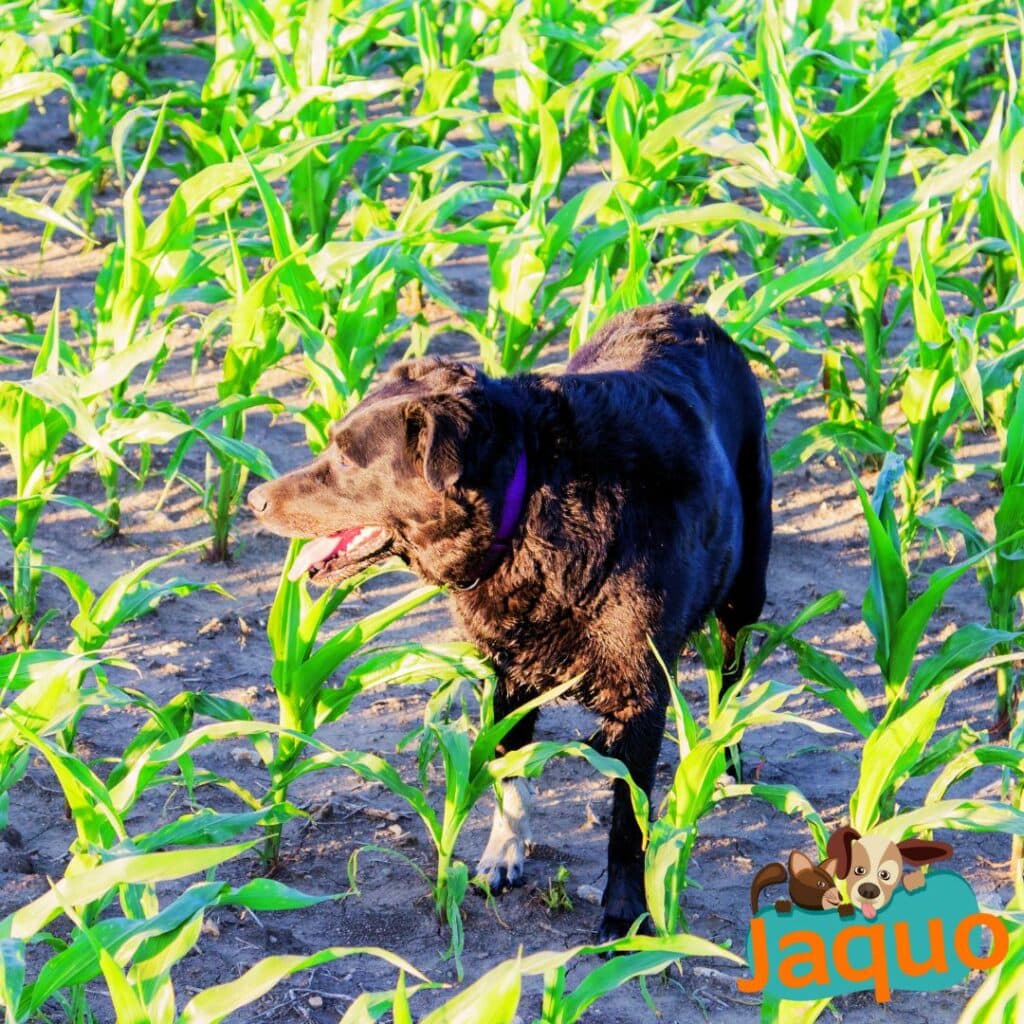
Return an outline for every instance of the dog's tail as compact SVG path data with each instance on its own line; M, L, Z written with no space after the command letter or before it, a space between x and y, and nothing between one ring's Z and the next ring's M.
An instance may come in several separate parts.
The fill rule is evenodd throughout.
M777 884L787 881L788 875L785 867L780 863L769 863L759 871L753 880L750 898L752 915L758 912L758 900L761 891L769 885Z

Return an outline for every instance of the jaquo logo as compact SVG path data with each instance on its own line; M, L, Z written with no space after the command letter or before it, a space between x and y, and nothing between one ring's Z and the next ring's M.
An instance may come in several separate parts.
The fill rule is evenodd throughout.
M910 840L896 843L879 836L862 836L852 828L841 828L828 839L826 859L818 864L796 850L790 855L787 868L778 862L759 869L751 886L752 919L746 951L754 976L737 981L740 991L796 1000L808 1000L872 989L878 1002L888 1001L893 990L936 991L960 983L972 969L992 969L1007 955L1008 932L999 918L979 911L977 900L967 881L952 871L931 871L926 878L919 867L952 857L952 848L945 843ZM763 889L788 882L789 899L778 899L772 907L758 909Z

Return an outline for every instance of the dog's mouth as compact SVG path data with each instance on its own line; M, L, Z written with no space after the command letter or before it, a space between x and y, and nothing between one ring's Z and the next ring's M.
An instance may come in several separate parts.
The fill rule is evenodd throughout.
M881 907L881 903L870 902L862 900L857 903L862 913L867 920L873 920Z
M293 583L305 575L318 584L341 580L354 574L390 547L391 537L384 528L372 526L356 526L322 538L313 538L299 551L287 576Z

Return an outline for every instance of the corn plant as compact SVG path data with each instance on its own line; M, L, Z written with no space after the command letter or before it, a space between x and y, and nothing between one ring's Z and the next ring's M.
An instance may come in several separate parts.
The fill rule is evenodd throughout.
M521 1017L522 983L525 978L539 976L544 979L541 1015L533 1019L533 1024L576 1024L593 1004L631 979L657 974L674 965L683 957L714 957L740 963L739 957L722 947L696 936L682 935L656 938L635 935L601 946L582 946L563 951L545 951L508 960L491 969L457 995L419 1018L421 1024L449 1024L454 1021L472 1020L478 1024L510 1024ZM342 1018L341 1024L372 1024L389 1012L395 1021L411 1021L410 991L401 977L399 985L389 992L367 993L356 1000ZM613 955L610 959L594 968L570 991L567 986L567 968L574 960L594 954Z
M545 703L568 691L576 681L571 680L532 700L496 723L493 719L493 676L481 699L479 725L472 729L465 710L455 723L436 717L436 702L429 707L420 739L419 763L424 767L430 759L440 754L444 773L444 800L440 814L423 791L403 781L396 769L380 756L351 752L317 755L297 767L297 773L334 764L349 768L365 779L378 782L403 801L421 818L436 853L436 877L424 876L430 887L436 913L450 928L451 940L447 955L454 957L460 978L462 973L461 954L464 942L460 907L471 879L466 864L455 859L455 844L470 814L482 796L502 780L515 777L536 777L551 758L558 756L581 757L608 778L623 780L628 786L633 808L642 830L647 831L647 800L618 760L602 755L586 743L537 742L496 757L498 745L519 720Z
M1015 982L1024 966L1024 931L1017 922L1012 922L1017 926L1012 929L1009 947L1006 958L987 975L968 1001L960 1019L963 1023L976 1021L980 1024L995 1024L1018 1017L1024 1007L1019 986Z
M205 584L181 578L172 578L160 583L152 583L147 576L166 562L198 547L194 545L148 560L115 580L97 597L81 575L62 567L46 567L46 571L63 582L79 611L69 624L75 638L68 648L70 654L99 654L108 643L115 629L152 611L167 597L185 596L198 590L207 590L225 597L231 596L216 583ZM70 749L77 727L77 717L73 717L62 731L61 737L66 749Z
M1024 260L1024 238L1017 214L1024 194L1019 178L1013 171L1024 147L1024 121L1018 108L1008 96L993 109L992 121L981 148L989 158L987 187L980 198L979 209L980 226L985 236L1003 243L988 247L988 264L984 275L991 278L998 300L1002 302L1019 289ZM1013 317L1014 326L1018 331L1024 322L1020 312ZM1013 81L1016 85L1016 76L1012 74L1012 63L1008 60Z
M82 710L85 703L80 690L89 671L102 674L103 668L112 659L50 650L34 650L0 655L0 700L4 701L0 721L0 822L6 827L9 810L9 792L25 773L31 749L25 738L26 734L41 737L60 734Z
M851 822L862 833L896 814L896 792L911 776L927 774L984 738L965 724L932 744L941 713L951 693L970 675L1009 662L1016 655L990 654L999 645L1018 641L1019 633L974 625L959 627L936 652L914 666L913 662L931 619L951 584L980 563L989 549L932 574L924 591L912 601L908 599L908 578L902 562L891 491L900 471L890 461L882 470L873 501L855 480L868 527L872 568L863 604L863 618L875 639L875 657L884 687L885 710L877 722L861 689L830 659L803 641L790 637L787 642L797 655L799 667L810 690L835 707L865 739L860 777L850 801Z
M114 246L99 275L95 319L79 318L91 335L86 361L48 336L42 343L35 371L45 377L32 383L39 396L73 412L72 423L84 423L101 431L108 419L123 412L130 376L142 363L148 363L147 382L157 373L162 364L163 332L145 327L155 311L159 288L140 249L144 230L140 199L142 185L163 133L165 106L160 112L142 164L124 195L124 239ZM98 472L104 484L107 501L100 536L111 537L120 529L119 491L126 437L114 437L110 443L96 446L93 454ZM57 304L49 329L57 331Z
M326 620L337 611L359 585L396 567L373 567L312 599L304 579L291 580L288 575L300 545L293 542L266 625L274 660L271 675L279 700L279 722L283 731L268 767L271 778L270 802L283 805L305 746L300 736L311 736L316 728L341 716L366 683L360 676L351 677L339 691L327 687L327 681L337 668L388 625L438 594L437 587L420 587L377 612L372 612L318 645L318 636ZM268 861L274 861L280 853L281 830L269 830L263 854ZM384 669L397 668L401 657L396 656L390 666L385 662Z
M422 790L405 782L390 763L378 755L355 751L339 751L308 733L253 720L227 720L181 732L191 713L184 707L172 719L173 740L163 730L163 713L132 753L131 766L119 777L116 791L126 800L159 777L160 766L173 763L191 770L190 752L206 744L228 738L249 737L270 771L272 788L269 799L262 801L236 784L208 776L200 781L224 784L266 821L264 851L279 851L282 824L297 811L287 802L287 790L295 780L314 772L341 767L384 786L422 819L437 856L436 880L421 872L431 889L436 911L452 931L449 955L454 956L460 976L463 940L460 906L470 882L467 866L454 858L454 846L472 810L484 793L506 777L537 777L546 763L555 756L579 756L609 778L623 780L629 788L633 807L642 828L647 824L647 801L618 760L601 755L586 743L535 743L495 758L497 746L522 714L493 722L490 696L484 694L480 728L471 734L464 720L454 724L437 718L447 701L430 701L426 726L420 734L422 765L440 753L445 771L444 809L439 813ZM370 686L398 682L421 682L430 677L453 683L479 672L481 665L460 648L434 650L417 646L384 653L354 670L338 690L325 689L313 723L318 726L341 714L359 693ZM522 715L565 692L574 684L571 680L523 708ZM338 636L350 645L359 625ZM336 658L338 647L327 641L325 657ZM350 864L350 879L354 889L358 852ZM295 703L283 697L282 718ZM253 814L238 816L240 821L253 822ZM379 620L367 627L380 629ZM276 749L269 739L277 736ZM393 612L385 608L378 616Z
M181 481L199 496L202 509L210 523L213 532L207 555L211 561L224 561L229 557L231 528L244 496L249 473L254 473L266 480L278 475L269 458L261 449L238 436L244 428L245 412L254 407L280 408L278 403L263 396L226 398L209 407L191 422L178 409L156 409L164 413L173 425L169 429L181 435L165 470L167 482L164 491L165 498L174 482ZM203 478L198 480L181 469L185 459L197 443L206 447ZM212 429L219 424L223 431Z
M1024 404L1018 392L1013 403L1013 412L1006 426L999 480L1002 492L995 516L995 542L990 546L973 521L961 510L951 507L937 508L923 517L924 524L935 529L959 533L964 541L968 554L978 561L977 572L989 609L991 629L1006 634L992 650L1001 655L1009 654L1023 619L1024 572L1021 567L1021 547L1024 531ZM996 666L996 700L994 734L1006 736L1010 730L1019 699L1019 673L1008 660Z
M827 836L821 819L795 787L727 784L720 782L729 765L730 748L736 748L748 727L795 719L780 709L795 691L778 683L754 684L753 679L771 653L809 621L836 608L842 597L837 592L818 600L784 628L757 627L767 634L738 681L723 693L724 651L715 619L711 618L708 632L696 634L694 640L704 662L708 687L708 725L699 727L669 668L665 671L671 699L670 711L680 762L659 814L652 824L646 856L645 885L653 922L659 935L675 935L685 923L680 906L693 847L698 836L700 819L724 798L746 795L761 796L791 813L797 810L808 819L823 850ZM802 722L819 731L832 731L826 726ZM746 643L746 634L737 638L738 650Z
M83 503L57 494L57 488L72 468L88 454L88 448L81 447L62 453L59 448L74 426L82 435L95 436L95 430L90 422L75 422L60 409L52 407L21 384L5 381L0 384L0 444L10 457L15 476L13 497L0 499L0 506L7 510L0 517L0 527L14 551L10 584L0 588L6 609L3 625L3 645L31 647L44 623L56 613L48 613L40 622L36 621L37 596L41 578L41 558L33 543L39 521L48 501L55 500L91 508ZM59 297L55 304L47 331L35 363L35 373L43 372L55 360L58 343Z
M245 852L250 844L240 843L158 852L122 849L95 865L58 881L50 892L8 915L0 924L0 943L3 949L0 995L9 1021L15 1024L37 1019L47 1001L54 1001L68 1020L93 1020L87 984L102 974L107 994L119 1018L162 1022L185 1021L218 1021L257 1000L281 980L299 971L352 955L363 954L379 957L406 974L426 980L414 967L387 951L368 947L332 947L307 956L266 956L234 980L204 990L183 1004L171 979L171 971L197 944L206 912L224 905L269 912L307 907L331 897L308 895L268 879L258 879L236 888L212 879L194 883L164 908L155 903L120 916L108 915L102 920L85 920L84 912L107 902L112 891L120 886L148 887L205 872L209 875L215 867ZM28 940L45 937L54 952L29 979L25 964ZM74 926L69 940L60 939L44 930L61 914Z

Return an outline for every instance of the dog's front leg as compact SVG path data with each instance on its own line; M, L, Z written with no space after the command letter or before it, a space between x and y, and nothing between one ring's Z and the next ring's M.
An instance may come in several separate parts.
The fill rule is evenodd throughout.
M525 860L532 840L529 821L530 785L524 778L503 779L501 799L495 808L489 839L477 866L477 876L483 876L492 894L523 885L525 876ZM537 715L536 710L527 715L512 728L498 747L498 753L503 754L519 748L531 742ZM510 695L508 683L502 679L497 689L494 705L495 721L502 719L523 702Z
M513 778L502 781L502 793L500 803L496 804L489 839L477 867L477 875L482 876L492 893L523 885L525 860L532 839L529 820L530 786L525 778Z
M620 779L613 783L613 807L608 849L607 883L603 899L604 913L598 935L599 944L624 936L637 917L647 912L644 884L644 856L641 831L634 813L627 784ZM606 752L624 763L634 781L650 799L665 723L665 704L659 700L654 706L635 712L628 720L606 718L604 730ZM653 934L649 917L639 929L646 934Z

